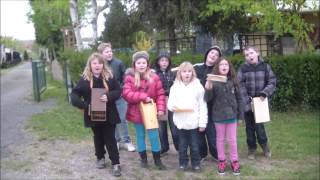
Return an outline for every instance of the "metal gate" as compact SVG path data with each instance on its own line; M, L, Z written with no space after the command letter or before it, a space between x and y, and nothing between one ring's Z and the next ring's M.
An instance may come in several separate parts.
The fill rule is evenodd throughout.
M38 60L33 60L32 63L32 68L33 86L33 92L35 101L40 101L40 97L41 93L43 93L46 89L46 79L45 66L45 62Z

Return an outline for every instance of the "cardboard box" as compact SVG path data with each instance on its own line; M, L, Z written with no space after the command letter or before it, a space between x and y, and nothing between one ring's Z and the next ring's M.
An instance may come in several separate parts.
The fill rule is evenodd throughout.
M268 103L268 99L267 97L262 101L260 97L254 97L252 100L252 108L254 115L256 123L260 123L269 122L270 120L269 108Z

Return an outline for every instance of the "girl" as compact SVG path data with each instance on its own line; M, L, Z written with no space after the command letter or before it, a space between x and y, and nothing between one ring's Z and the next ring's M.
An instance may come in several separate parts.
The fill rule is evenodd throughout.
M173 116L173 120L178 129L179 143L179 169L184 171L187 168L189 159L187 152L190 146L191 161L192 169L197 172L201 171L200 162L200 155L198 142L199 138L199 131L204 132L207 122L207 106L204 100L204 89L200 82L196 77L196 74L192 64L189 62L183 62L178 68L177 76L173 85L170 90L170 93L168 101L168 109L174 112Z
M87 63L81 78L76 86L72 91L71 98L72 105L73 105L84 111L84 121L85 127L91 127L94 137L95 154L97 158L96 166L100 169L105 167L105 151L104 147L106 146L109 156L113 166L112 173L115 176L120 176L121 174L119 158L119 154L115 138L115 130L116 124L120 122L120 119L116 107L115 102L120 96L121 91L118 82L114 79L110 69L105 65L104 58L98 53L93 53L88 59ZM106 93L100 97L100 100L106 103L106 121L91 121L91 118L89 114L89 108L91 101L91 88L105 88Z
M155 69L157 74L160 78L164 89L165 90L165 94L168 98L170 91L170 87L172 86L175 76L175 75L171 70L171 60L169 56L165 54L162 54L157 57L155 61ZM167 116L162 119L161 120L159 116L159 131L161 146L161 154L166 153L169 149L169 145L167 129L167 121L165 120L168 120L169 125L175 149L178 151L178 145L179 147L177 129L175 125L173 123L173 113L172 111L168 111Z
M212 101L211 109L212 114L212 118L215 124L216 132L216 140L218 155L218 173L222 176L225 172L226 164L226 160L224 148L225 135L228 142L230 150L231 167L234 175L240 175L240 166L238 161L237 142L237 121L243 117L241 108L243 107L241 97L239 91L239 84L232 65L228 60L224 58L220 58L217 63L213 70L213 74L227 77L227 83L219 82L214 82L207 80L205 87L206 90L205 95L205 101Z
M125 79L122 93L122 97L128 102L128 107L127 111L126 116L128 120L134 123L136 134L137 148L141 158L141 167L146 168L148 167L147 158L145 139L145 129L139 108L139 102L151 102L152 100L156 103L158 115L163 115L166 107L165 104L165 94L163 89L162 84L159 78L155 73L150 70L149 63L149 56L147 52L143 51L140 51L133 54L132 60L132 64L133 68L128 69ZM161 170L165 168L160 159L160 151L159 134L158 129L148 129L147 132L150 140L151 148L155 164L157 168Z

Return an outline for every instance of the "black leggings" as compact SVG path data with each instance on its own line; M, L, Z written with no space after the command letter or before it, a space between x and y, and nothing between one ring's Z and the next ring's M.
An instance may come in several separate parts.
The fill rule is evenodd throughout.
M106 146L107 152L108 150L109 158L113 164L111 165L120 164L119 159L119 154L116 141L115 138L115 125L109 125L111 124L107 125L99 126L92 127L92 129L94 136L93 135L95 150L95 154L98 160L99 159L104 158L104 156L106 152L104 147Z

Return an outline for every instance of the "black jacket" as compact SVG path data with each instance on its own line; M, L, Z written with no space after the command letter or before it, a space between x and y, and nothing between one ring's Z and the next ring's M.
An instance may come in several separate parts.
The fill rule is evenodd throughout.
M206 101L210 101L212 102L212 106L207 108L211 108L212 118L213 121L218 121L235 118L236 119L242 119L243 121L243 103L239 90L236 90L235 86L231 80L228 80L227 83L218 82L214 82L213 85L213 89L211 90L206 90L205 93L205 99Z
M80 109L84 109L84 123L85 127L91 127L99 125L113 124L120 123L120 120L118 112L116 106L115 102L120 96L121 92L119 84L114 78L108 80L107 83L109 90L107 94L108 101L107 102L107 121L105 122L94 122L90 120L90 116L88 114L88 107L91 101L91 92L90 83L89 81L82 78L81 78L78 83L73 89L71 95L71 99L72 105L77 107ZM102 79L100 78L95 78L94 76L93 81L93 88L104 88Z

